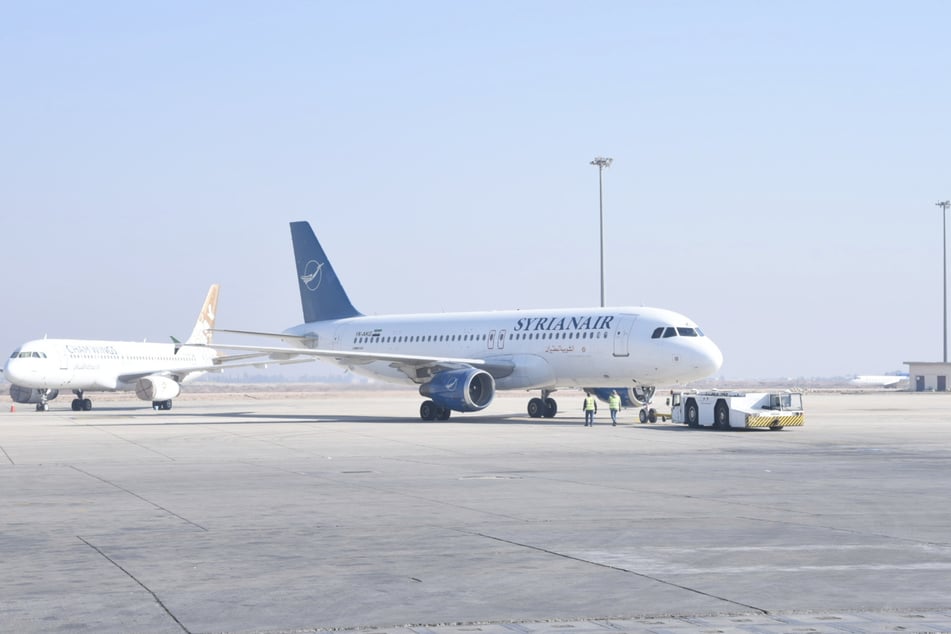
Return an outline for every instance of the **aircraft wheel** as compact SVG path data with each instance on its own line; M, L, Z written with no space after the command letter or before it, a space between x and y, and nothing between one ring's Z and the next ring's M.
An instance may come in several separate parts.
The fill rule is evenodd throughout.
M83 405L80 399L76 398L78 399L74 399L71 403L71 407L72 411L81 411Z
M437 407L436 419L441 421L445 421L449 420L452 412L452 410L448 408Z
M170 399L166 400L163 404L163 409L166 410L170 410L172 407L172 400Z
M530 417L534 418L538 418L542 416L544 408L544 402L539 398L532 398L528 403L528 413Z
M36 411L38 412L45 411L44 406L46 404L41 403L37 403L36 406Z
M730 417L729 408L726 403L721 401L715 407L714 428L721 430L730 430L730 423L729 421Z
M640 409L638 414L638 418L640 423L643 424L648 422L648 416L647 412L643 409Z
M431 421L435 419L436 415L436 406L434 402L430 400L427 400L422 403L420 407L420 417L422 420Z
M83 411L90 411L92 408L92 404L91 399L85 398L81 400L80 406Z
M649 409L647 414L648 420L652 424L657 422L657 414L656 409L652 408L650 409Z
M554 399L550 398L546 398L544 402L545 408L544 413L544 417L548 418L552 418L556 415L557 411L557 403Z

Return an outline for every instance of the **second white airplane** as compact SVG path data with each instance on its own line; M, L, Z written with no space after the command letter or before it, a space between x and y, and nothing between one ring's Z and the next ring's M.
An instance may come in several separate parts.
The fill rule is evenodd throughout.
M322 358L360 374L392 382L416 384L425 399L419 408L422 420L448 420L452 411L471 412L489 407L497 390L540 390L540 397L529 400L527 410L531 417L554 417L559 407L550 395L560 388L584 388L604 399L616 388L626 407L638 407L649 401L658 384L680 384L710 376L722 366L722 353L690 318L669 310L643 307L562 309L375 316L362 315L353 306L308 222L290 222L304 322L281 333L242 331L218 331L280 338L291 347L213 345L217 348L268 353L279 361L302 355Z
M61 390L70 389L76 396L71 403L72 411L90 411L93 402L85 395L85 391L134 391L139 399L150 401L155 410L171 410L172 399L180 394L181 385L207 372L248 365L264 365L259 362L238 364L234 362L261 355L218 356L214 350L198 345L210 343L210 331L214 327L219 288L215 283L210 287L191 334L184 344L72 339L44 339L29 341L15 350L5 364L4 375L11 383L10 394L15 403L36 404L36 411L49 411L49 401L55 399Z

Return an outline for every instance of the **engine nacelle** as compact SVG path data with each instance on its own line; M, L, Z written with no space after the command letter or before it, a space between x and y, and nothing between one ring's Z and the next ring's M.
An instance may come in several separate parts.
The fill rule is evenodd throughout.
M169 400L176 397L180 394L181 390L180 384L171 379L160 376L149 376L138 380L135 384L136 395L139 399L152 402Z
M492 376L486 371L472 368L440 372L434 375L430 382L422 385L419 390L421 395L431 398L438 406L452 410L463 412L468 412L482 410L490 404L494 396L495 388L495 382Z
M621 399L622 408L639 408L648 404L652 399L654 392L654 387L648 387L603 388L586 388L586 390L594 394L596 398L607 403L612 391L616 390Z
M24 404L35 404L41 402L40 390L33 388L29 388L11 384L10 391L10 396L14 402ZM54 400L59 394L59 390L53 389L47 391L46 401Z

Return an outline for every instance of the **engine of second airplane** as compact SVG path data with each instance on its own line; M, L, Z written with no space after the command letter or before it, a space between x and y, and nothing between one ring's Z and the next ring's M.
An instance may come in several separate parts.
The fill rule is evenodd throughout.
M420 386L420 394L429 398L438 406L456 411L464 412L479 411L488 406L494 397L495 389L495 382L492 376L486 371L473 368L443 371L434 375L431 381Z
M10 392L10 396L15 403L28 404L35 404L41 402L40 390L34 388L22 387L11 383ZM59 395L59 390L53 389L48 392L46 399L48 402L54 399Z
M152 402L169 400L176 397L180 394L181 390L179 383L166 377L158 376L149 376L138 380L135 384L136 395L139 399Z

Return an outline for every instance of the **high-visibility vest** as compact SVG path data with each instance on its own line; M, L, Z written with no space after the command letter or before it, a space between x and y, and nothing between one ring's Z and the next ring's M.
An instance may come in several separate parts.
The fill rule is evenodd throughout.
M585 411L595 411L596 407L596 399L592 396L586 396L584 403L584 407Z
M609 398L609 408L613 410L619 410L621 403L620 395L612 394Z

